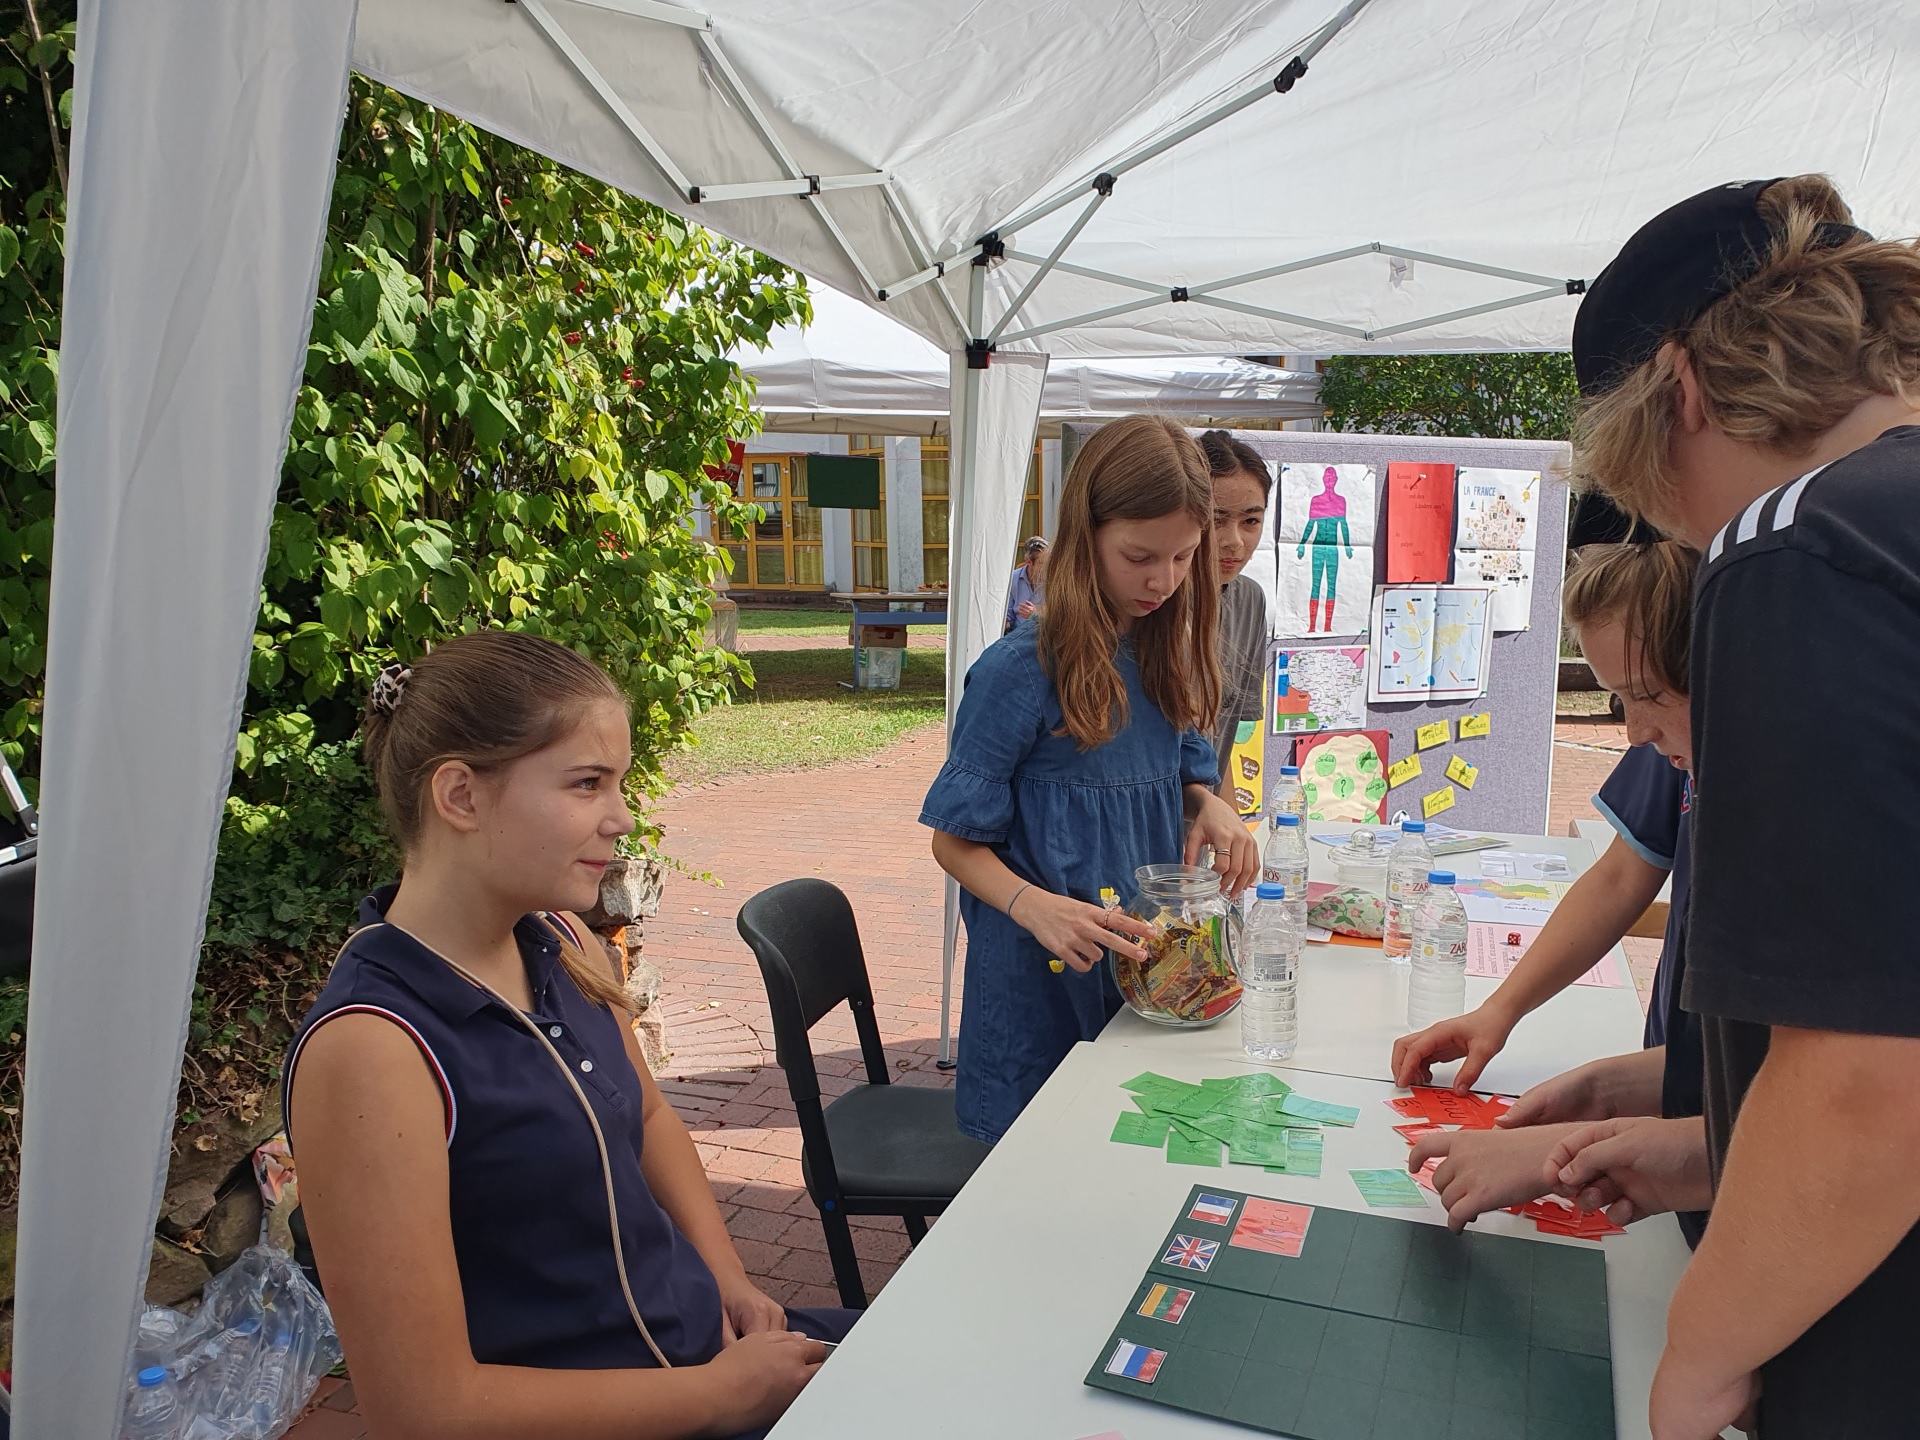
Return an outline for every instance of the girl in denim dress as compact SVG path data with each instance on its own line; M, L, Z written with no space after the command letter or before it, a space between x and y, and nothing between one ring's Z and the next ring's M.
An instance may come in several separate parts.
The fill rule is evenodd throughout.
M1076 1042L1094 1039L1122 1003L1103 959L1107 947L1138 958L1148 926L1099 904L1103 887L1130 901L1137 866L1195 859L1211 844L1228 892L1236 894L1257 876L1258 852L1244 825L1216 793L1218 762L1206 736L1221 701L1210 474L1197 443L1170 421L1136 415L1105 426L1081 449L1063 490L1045 608L985 651L969 672L944 767L927 795L920 820L934 829L934 857L960 884L968 941L957 1093L959 1128L978 1139L996 1142Z

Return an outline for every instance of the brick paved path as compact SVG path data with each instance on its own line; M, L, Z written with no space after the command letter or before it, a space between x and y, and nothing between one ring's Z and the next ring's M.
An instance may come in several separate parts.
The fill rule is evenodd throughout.
M915 733L873 759L778 775L737 777L677 791L658 810L668 852L691 872L713 875L718 886L675 874L644 947L665 974L669 1037L675 1054L660 1083L691 1128L734 1240L749 1271L769 1294L789 1305L837 1305L817 1212L801 1186L799 1138L782 1074L772 1061L771 1026L758 971L733 922L741 903L759 890L784 879L817 874L847 891L859 920L882 1035L898 1083L948 1085L950 1077L937 1070L942 884L915 815L945 751L943 726ZM1604 717L1563 718L1557 724L1550 812L1552 833L1564 836L1573 817L1596 816L1588 801L1627 744L1624 728ZM908 1252L904 1232L895 1221L854 1218L855 1238L869 1295L876 1294ZM366 1434L348 1385L328 1381L312 1413L290 1432L291 1440L356 1440ZM813 1034L825 1089L835 1094L853 1083L861 1062L851 1023L842 1010ZM1658 942L1628 941L1643 1002ZM818 648L812 637L760 637L803 642L791 648Z

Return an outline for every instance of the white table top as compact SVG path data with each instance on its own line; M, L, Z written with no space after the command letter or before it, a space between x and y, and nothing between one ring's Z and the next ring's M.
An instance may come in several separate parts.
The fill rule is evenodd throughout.
M1326 1128L1322 1176L1310 1180L1237 1165L1216 1170L1169 1164L1160 1151L1108 1142L1113 1120L1129 1103L1120 1083L1146 1068L1188 1081L1249 1071L1233 1024L1184 1033L1121 1018L1094 1044L1078 1044L776 1428L772 1440L898 1440L898 1436L1074 1440L1117 1430L1130 1440L1221 1440L1253 1431L1095 1390L1081 1383L1192 1184L1210 1177L1230 1189L1335 1208L1366 1209L1346 1170L1402 1164L1407 1150L1384 1100L1396 1093L1385 1073L1385 1049L1403 1028L1404 984L1382 960L1354 947L1316 946L1302 988L1302 1062L1274 1068L1307 1096L1360 1107L1354 1129ZM1605 1241L1618 1434L1628 1440L1647 1437L1646 1398L1663 1345L1665 1311L1688 1253L1673 1218L1664 1215ZM1638 1046L1641 1019L1633 991L1574 988L1551 1002L1514 1036L1524 1055L1509 1067L1514 1081ZM1537 1234L1529 1221L1500 1212L1477 1221L1476 1228L1554 1243L1582 1244ZM1515 837L1518 849L1569 855L1582 870L1591 857L1583 841ZM1419 1223L1444 1224L1437 1200L1425 1212L1383 1211ZM1460 873L1478 873L1473 855L1451 857Z

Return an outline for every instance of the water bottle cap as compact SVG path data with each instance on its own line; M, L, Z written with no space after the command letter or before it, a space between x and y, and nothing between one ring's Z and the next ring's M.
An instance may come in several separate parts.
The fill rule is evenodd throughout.
M1450 887L1455 884L1456 877L1454 872L1435 870L1428 873L1427 880L1430 885L1442 885Z
M168 1373L164 1367L150 1366L139 1371L136 1378L138 1386L142 1388L154 1388L163 1384L168 1379Z
M1280 769L1280 773L1284 776L1298 776L1300 772L1299 767L1294 765L1283 765Z
M1282 812L1275 817L1275 824L1282 826L1296 826L1300 824L1300 817L1290 812Z
M1419 834L1424 834L1427 828L1425 822L1408 820L1402 822L1401 828L1403 832Z
M1256 894L1258 899L1265 900L1279 900L1285 897L1285 886L1277 883L1263 881L1258 884Z

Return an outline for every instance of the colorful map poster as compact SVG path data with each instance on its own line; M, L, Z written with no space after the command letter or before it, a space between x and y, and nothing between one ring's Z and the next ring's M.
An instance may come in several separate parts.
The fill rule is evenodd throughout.
M1388 586L1379 588L1374 598L1372 636L1373 661L1368 692L1369 701L1475 698L1485 694L1490 671L1492 625L1490 611L1492 592L1485 586Z
M1279 649L1274 665L1271 713L1273 734L1280 735L1358 729L1365 725L1367 648L1363 646Z
M1459 471L1457 485L1457 530L1454 542L1454 582L1461 584L1485 583L1494 586L1493 627L1497 633L1529 629L1541 476L1535 471L1465 468Z

